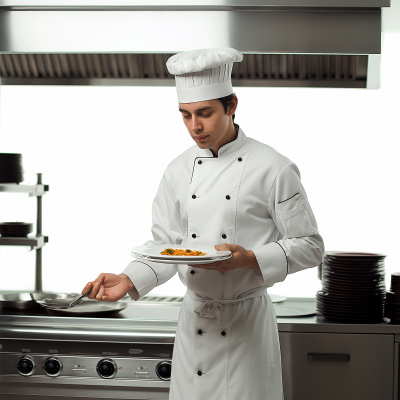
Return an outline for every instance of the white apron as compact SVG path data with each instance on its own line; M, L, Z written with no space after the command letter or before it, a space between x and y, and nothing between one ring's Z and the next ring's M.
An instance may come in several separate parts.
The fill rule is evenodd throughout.
M140 260L132 261L123 272L131 278L141 298L155 287L165 282L178 272L181 280L188 288L179 316L173 354L170 393L170 400L283 400L280 348L275 312L266 288L284 279L290 273L316 266L323 260L324 244L300 179L300 174L296 165L270 147L245 136L239 126L237 139L219 148L218 157L213 157L211 151L193 146L167 166L153 205L153 239L145 244L177 243L195 249L196 245L237 244L254 251L259 268L241 268L225 273L182 265L162 264ZM138 300L133 293L129 293L132 299Z

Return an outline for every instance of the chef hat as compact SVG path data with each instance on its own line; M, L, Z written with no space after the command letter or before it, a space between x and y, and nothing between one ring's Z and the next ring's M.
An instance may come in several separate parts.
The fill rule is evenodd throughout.
M234 48L213 48L211 49L201 49L177 53L168 59L166 65L169 72L175 76L178 99L179 103L189 103L220 98L227 96L233 93L231 78L231 74L234 62L241 62L244 56Z

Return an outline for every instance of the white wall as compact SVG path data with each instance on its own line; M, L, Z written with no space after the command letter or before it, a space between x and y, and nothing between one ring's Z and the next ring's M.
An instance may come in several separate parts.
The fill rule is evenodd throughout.
M194 143L185 128L178 110L175 88L133 87L94 87L2 86L1 91L0 152L22 152L26 183L35 183L35 172L43 172L43 182L50 185L50 191L43 199L43 232L50 237L43 251L44 290L60 292L80 292L84 285L102 272L120 273L130 260L130 248L151 238L151 205L164 169L169 162ZM399 153L399 63L400 33L386 33L382 54L381 89L234 88L239 100L236 119L246 135L272 146L297 164L327 250L381 252L386 254L387 285L390 285L390 273L400 271L399 232L400 221L398 208L400 160ZM24 248L0 247L0 290L33 290L35 254ZM321 287L316 267L287 277L285 281L274 286L269 292L292 296L313 296ZM35 222L35 199L20 194L2 194L1 198L0 221ZM183 295L186 289L176 275L171 281L153 291L160 294Z

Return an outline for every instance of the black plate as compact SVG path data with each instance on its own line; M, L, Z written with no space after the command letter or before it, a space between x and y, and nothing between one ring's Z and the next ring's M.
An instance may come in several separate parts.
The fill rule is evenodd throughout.
M354 301L359 303L366 302L377 302L385 298L385 295L378 294L376 295L371 295L367 297L365 295L364 297L356 295L356 296L341 294L336 295L336 294L324 291L320 291L316 293L316 299L322 299L320 300L329 302L332 301L345 302Z
M354 277L369 277L371 276L384 277L386 276L385 271L382 267L382 269L360 269L355 271L346 269L336 268L331 268L328 266L323 266L322 271L322 273L325 273L339 276Z
M386 275L385 267L376 267L370 268L372 267L362 268L353 268L333 267L327 265L323 265L322 270L322 272L328 271L329 272L335 272L344 274L353 275L355 276L359 274L382 274Z
M373 283L386 282L385 278L386 277L381 275L361 276L351 276L341 275L329 273L324 272L322 275L322 279L338 281L338 282L343 281L354 284L358 284L359 283L361 285L369 283Z
M344 302L340 302L336 301L330 302L320 300L317 302L320 307L324 307L328 309L337 310L355 310L362 311L367 309L372 310L378 310L384 308L384 301L380 301L375 303L365 303Z
M379 309L369 309L359 310L345 309L347 310L341 309L335 309L331 308L317 307L316 311L321 313L326 314L341 316L350 316L359 318L364 317L362 318L367 318L373 316L382 316L384 315L383 308Z
M383 310L384 308L384 302L382 301L377 303L369 304L357 304L350 302L345 303L347 302L342 303L338 302L333 302L319 301L317 306L324 308L339 311L344 311L357 310L358 312L362 312L366 310L376 311L377 310Z
M367 264L359 265L345 265L337 264L323 263L322 269L324 270L326 269L336 271L341 271L351 273L360 273L377 272L384 271L385 269L385 265L384 263L380 264L373 264L365 265Z
M374 253L356 252L352 252L332 251L325 251L325 255L330 258L350 259L365 258L377 258L386 257L387 255L380 253Z
M377 264L381 264L385 262L385 260L383 259L340 259L325 257L323 260L324 263L338 264L341 265L362 265Z
M342 294L345 295L351 294L355 296L370 296L385 295L386 287L382 286L375 288L369 288L367 289L363 288L359 288L352 286L348 286L340 285L340 286L325 282L322 286L322 291L329 293L331 292L340 295Z
M384 288L374 291L354 291L356 290L346 288L346 290L336 289L333 290L337 293L332 293L328 290L327 290L323 288L317 292L317 295L321 297L343 297L341 296L347 297L351 296L356 297L370 297L372 298L386 296L386 289Z
M4 223L0 223L0 233L2 236L11 237L25 237L30 233L33 231L33 224L31 223L13 222L6 222Z
M20 178L21 179L0 179L0 183L6 184L17 183L17 184L21 182L23 182L24 179Z
M321 281L323 285L330 285L340 290L341 288L354 289L355 291L374 290L382 289L382 288L386 289L386 285L384 280L378 281L368 281L362 282L360 281L356 282L348 280L329 279L324 276Z
M345 299L349 301L351 301L355 299L359 299L361 301L365 301L369 299L385 299L385 292L383 291L375 293L365 293L367 294L361 293L355 293L350 291L348 292L339 292L329 291L324 289L325 292L329 293L329 297L337 299Z
M317 313L317 317L321 317L325 319L329 319L337 321L343 321L349 323L353 322L356 323L378 323L382 321L383 320L383 316L379 316L370 318L365 318L363 317L359 318L351 316L346 316L324 313L325 314L319 313Z
M354 310L348 309L330 308L321 306L317 306L316 310L317 312L321 312L325 314L336 315L352 316L357 318L373 316L375 317L384 315L384 311L383 307L374 309Z
M382 314L384 309L383 307L369 308L356 309L352 308L348 308L330 307L322 305L319 305L316 307L317 311L318 311L336 314L343 314L348 315L361 316L362 315L367 316L371 314L377 315L381 315Z
M5 178L18 178L23 176L24 175L20 172L14 172L10 171L4 172L0 171L0 178L4 179Z

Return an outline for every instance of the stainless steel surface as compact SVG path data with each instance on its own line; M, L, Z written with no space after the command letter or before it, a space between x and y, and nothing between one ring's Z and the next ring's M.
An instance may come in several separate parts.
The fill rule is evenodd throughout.
M44 184L36 185L31 185L9 184L0 184L0 192L11 193L25 193L30 195L31 196L43 196L48 190L48 185L42 185Z
M0 53L24 54L35 53L165 53L174 53L195 48L222 47L233 47L244 53L368 54L379 54L381 50L381 8L368 8L353 10L340 9L311 11L307 10L296 11L141 11L0 11L0 23L3 33L0 37ZM87 34L89 28L91 35Z
M48 236L39 235L29 235L26 237L10 237L0 236L0 245L12 246L29 246L33 250L39 249L43 247L48 240ZM5 184L0 184L0 193L25 193L30 195L28 196L43 196L49 189L48 185L40 184L42 183L34 185Z
M400 349L400 345L399 343L395 343L394 362L394 369L393 374L394 378L393 397L394 400L398 400L399 398L399 389L400 369L400 355L399 353Z
M4 293L0 294L0 309L7 309L18 310L22 311L27 310L39 309L42 307L36 301L36 300L43 299L47 297L57 298L60 295L56 294L46 293L48 294L38 293L11 292L13 293ZM35 300L33 300L31 295L33 295Z
M227 1L212 4L189 2L166 5L161 3L143 4L128 2L121 4L91 3L80 9L75 3L52 2L18 7L5 4L0 9L0 21L4 34L0 36L0 69L2 84L147 85L174 86L174 78L166 71L165 64L167 57L180 51L210 47L233 47L245 54L244 62L235 64L238 73L233 78L233 85L241 86L350 87L365 88L367 79L367 58L381 53L381 7L390 5L385 0L339 3L309 1L302 3L287 0L278 6L270 1L243 2ZM379 70L372 73L379 76ZM183 38L181 32L187 33Z
M55 393L64 395L58 399L69 400L78 397L92 399L168 399L169 382L161 380L156 371L157 364L171 361L178 316L181 305L181 298L148 296L137 302L130 302L129 306L120 313L108 318L72 317L53 317L44 309L25 315L14 313L0 312L0 383L2 390L2 399L24 400L34 393L44 399L52 400ZM345 324L318 320L315 316L299 318L277 318L280 338L284 379L285 400L295 400L306 398L310 400L320 400L322 393L325 400L337 399L350 400L356 398L371 399L379 393L379 400L393 399L387 395L393 393L394 381L395 342L396 336L400 342L400 325L390 325L386 320L379 324ZM41 366L47 357L58 357L64 368L57 378L47 376ZM112 360L118 367L117 374L112 378L106 379L99 377L96 368L100 360ZM31 356L36 364L35 373L28 377L20 375L16 369L16 363L24 356ZM282 303L290 307L302 305L311 308L315 307L315 299L289 298ZM309 352L316 359L321 360L321 353L330 355L347 354L346 362L328 361L307 361ZM333 376L336 380L332 390L327 389Z
M37 212L36 231L36 235L25 237L8 237L0 236L0 245L26 246L30 246L31 250L36 249L35 278L35 293L42 293L42 248L48 241L48 237L42 235L42 197L49 189L48 185L42 185L42 174L37 172L37 185L22 185L0 184L0 192L17 193L27 193L31 196L36 196L37 200Z
M42 284L42 248L37 246L36 251L35 277L35 292L39 293L43 291ZM37 196L37 214L36 233L37 237L42 235L42 196ZM40 185L42 184L42 173L37 173L37 184Z
M90 399L168 399L169 382L159 378L157 370L161 363L171 363L173 345L176 327L176 321L161 321L160 305L149 304L140 306L149 317L147 310L152 309L154 315L158 315L159 320L135 320L122 315L106 318L51 317L44 308L36 315L10 315L0 314L0 384L2 392L2 399L12 395L15 400L27 399L33 394L42 398L51 399L55 394L62 395L64 399L72 399L78 397ZM32 357L37 365L35 372L30 377L22 376L15 367L21 358L27 356ZM57 358L62 368L57 377L48 376L44 370L44 362L50 358ZM167 310L173 307L179 311L181 303L171 301L161 313L164 317L170 315ZM114 366L114 371L109 371L100 369L100 365L106 362ZM78 309L81 305L71 309ZM98 305L103 303L95 301Z
M153 398L168 399L169 382L159 379L156 372L156 368L161 359L150 359L130 357L117 357L81 356L58 355L57 359L61 361L63 368L59 376L50 378L44 371L42 365L48 356L41 354L30 355L36 360L37 366L35 373L28 377L22 376L16 372L15 363L22 357L17 354L0 354L2 362L0 368L0 385L2 389L2 399L5 394L29 398L34 395L42 399L46 399L57 394L70 398L103 399L107 398L120 399L146 399ZM96 368L100 361L110 359L117 367L116 374L113 378L105 379L99 376ZM136 376L135 372L145 371L149 374Z
M79 398L82 399L100 399L105 400L128 399L149 400L153 399L162 400L168 400L169 382L163 381L123 379L125 380L114 379L110 380L97 378L61 377L54 378L37 376L25 377L16 374L14 375L6 375L0 376L0 384L2 391L1 400L24 400L38 397L42 400L70 400Z
M26 9L35 9L39 7L72 7L82 9L98 7L102 7L102 9L117 9L123 7L130 7L134 9L141 8L155 8L155 6L166 8L170 8L180 6L192 7L197 6L206 9L211 9L222 6L229 7L241 7L245 6L252 7L258 6L269 7L276 7L278 3L280 7L291 7L289 6L302 7L390 7L390 0L288 0L279 0L279 2L272 0L215 0L211 1L207 0L174 0L166 2L162 0L146 0L146 2L139 0L117 0L113 1L107 0L87 0L84 2L76 0L38 0L29 2L18 0L0 0L0 7L6 8L9 7L22 7Z
M0 314L0 323L3 338L12 338L25 339L37 334L40 339L47 337L52 340L67 339L71 336L76 336L78 340L86 340L90 337L93 342L101 341L102 337L114 342L128 342L133 339L141 341L149 339L151 344L159 341L163 343L173 343L174 336L181 303L177 301L162 303L141 301L137 302L129 301L128 307L113 318L57 317L52 315L43 308L43 313L35 315L16 315L11 312ZM279 332L345 333L397 334L396 341L400 342L400 325L390 324L388 319L384 319L381 323L369 324L344 323L319 319L315 316L296 318L277 318ZM307 308L315 307L315 299L305 298L289 298L283 303L290 307L294 307L305 303ZM89 336L93 330L97 332L95 335ZM281 305L274 305L275 309Z
M10 237L0 236L0 245L11 246L26 246L31 247L31 250L35 249L40 249L44 246L48 239L48 237L40 235L39 236L35 235L29 235L26 237Z
M167 72L165 63L171 54L56 54L46 55L2 54L0 58L0 70L3 84L99 85L164 86L175 86L175 78ZM232 79L233 86L250 86L259 87L266 86L347 87L366 88L367 73L369 56L345 55L257 54L247 54L242 62L233 64Z
M387 335L311 333L294 333L280 332L280 340L282 359L282 366L285 400L305 399L310 400L338 400L352 400L356 399L371 400L393 400L393 380L394 342L393 335ZM350 361L346 362L328 361L310 361L307 357L307 353L339 353L350 354Z
M101 320L99 325L93 322L94 318L92 318L83 325L76 325L71 322L71 317L60 326L56 321L51 321L57 324L56 328L49 326L41 326L39 320L33 321L29 321L27 325L22 325L20 319L18 319L18 326L12 324L12 319L2 320L7 325L1 328L3 339L11 338L16 339L28 339L34 336L38 340L50 340L54 341L67 340L75 340L85 342L104 342L105 340L115 343L162 343L174 343L176 328L176 322L165 323L128 321L129 323L109 326L105 321ZM97 325L97 331L92 329ZM105 326L100 330L103 325L103 322ZM89 323L92 328L88 327Z

